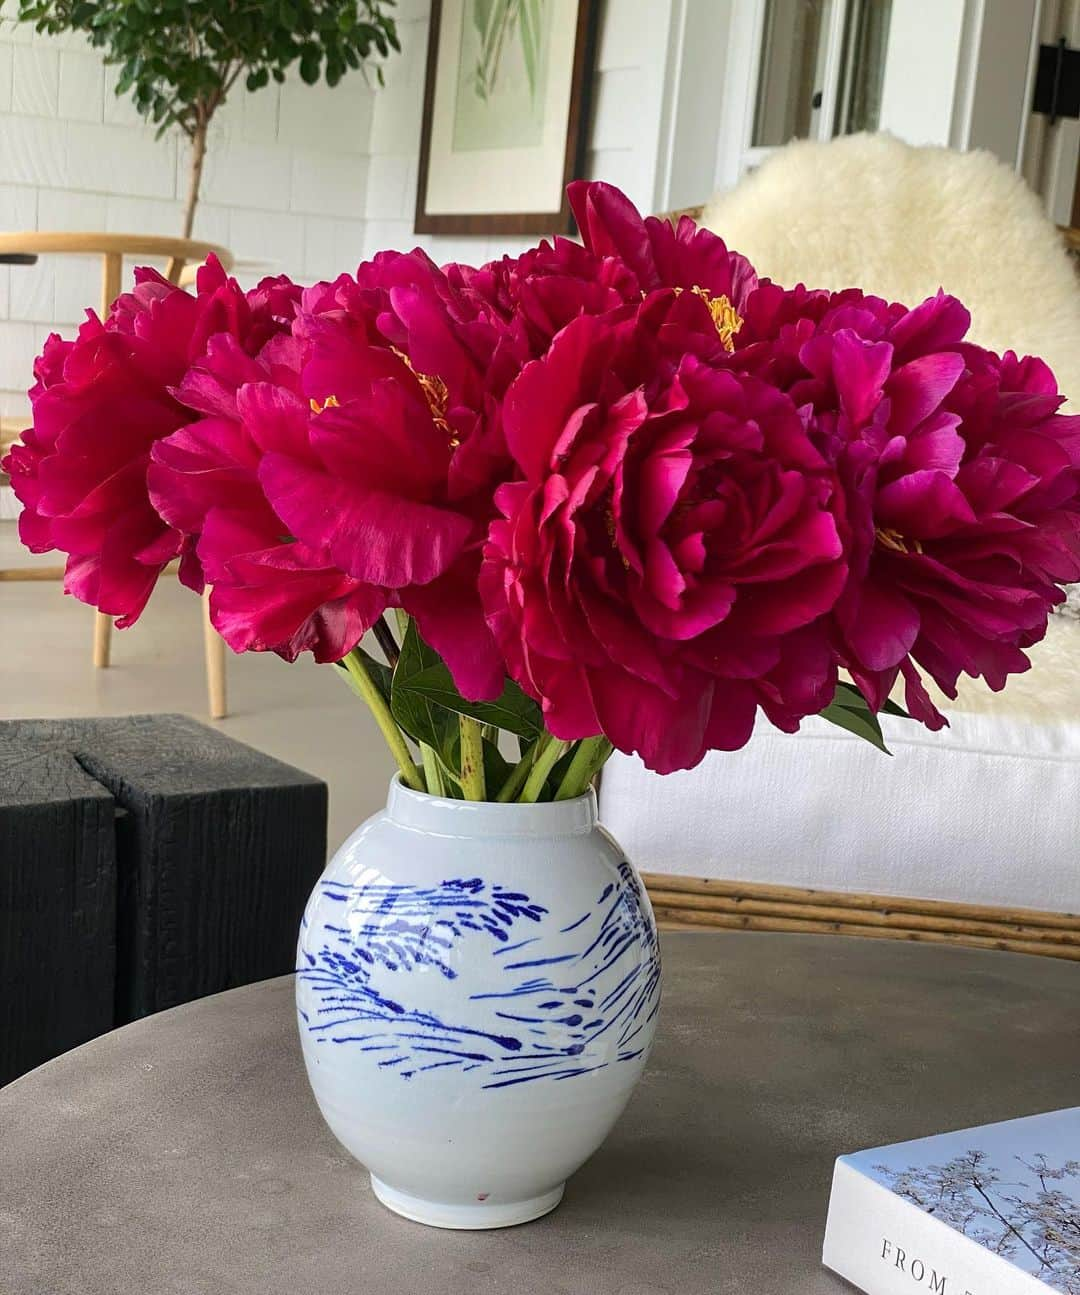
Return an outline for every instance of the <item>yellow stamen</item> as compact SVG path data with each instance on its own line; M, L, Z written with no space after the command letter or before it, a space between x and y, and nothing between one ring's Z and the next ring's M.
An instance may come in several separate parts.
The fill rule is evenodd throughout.
M738 314L726 295L712 296L704 289L696 285L691 291L706 302L723 347L729 352L734 352L734 337L742 329L744 321Z
M734 338L743 326L745 320L739 315L726 295L713 296L706 289L696 284L691 290L693 294L703 300L707 306L723 346L729 353L734 351ZM674 287L675 295L680 295L684 289L680 287Z
M311 411L314 415L319 415L327 409L340 407L340 403L336 396L331 393L324 401L320 402L314 398L310 399L309 404Z
M923 547L918 539L907 539L894 530L885 528L876 528L875 535L877 542L884 548L890 551L906 555L912 553L923 554Z
M439 376L419 373L412 364L408 356L397 348L390 348L403 362L416 379L426 400L435 425L447 435L450 448L456 448L460 443L460 439L451 427L446 416L449 399L449 392L445 381Z

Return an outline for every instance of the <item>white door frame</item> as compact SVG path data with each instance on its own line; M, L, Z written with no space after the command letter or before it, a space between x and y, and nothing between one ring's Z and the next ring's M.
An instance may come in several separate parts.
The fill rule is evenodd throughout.
M1021 165L1025 179L1042 197L1047 216L1058 224L1071 225L1080 150L1080 122L1074 119L1061 119L1052 128L1047 118L1029 111L1021 135ZM1053 43L1063 34L1072 47L1080 46L1080 2L1059 5L1050 0L1038 0L1039 12L1033 44L1030 85L1025 98L1026 105L1031 105L1038 47L1039 43ZM1059 23L1059 9L1063 20Z
M755 147L752 142L767 0L734 0L727 53L721 123L714 174L714 189L732 188L747 170L758 164L775 149L768 147ZM826 55L821 84L822 104L813 114L812 137L826 139L835 115L841 70L843 35L849 0L833 0L824 37Z
M714 188L724 190L734 187L744 172L750 154L765 13L766 0L735 0L729 36L717 152L714 170ZM754 150L762 156L754 159L754 165L771 150Z
M937 141L962 150L972 146L989 146L1013 166L1020 166L1023 128L1018 122L1015 145L1008 139L999 122L990 121L996 102L993 79L1000 74L1000 35L1009 23L1016 29L1018 9L1035 13L1040 0L964 0L957 38L954 85L948 122L942 122ZM722 103L713 186L724 191L735 186L747 170L763 161L774 149L753 147L752 138L766 0L732 0ZM834 0L828 22L827 37L828 52L822 86L823 106L816 116L815 138L827 138L834 120L840 79L844 25L850 0ZM1037 41L1037 22L1033 18L1031 38L1010 72L1010 84L1025 105L1030 102L1030 69Z

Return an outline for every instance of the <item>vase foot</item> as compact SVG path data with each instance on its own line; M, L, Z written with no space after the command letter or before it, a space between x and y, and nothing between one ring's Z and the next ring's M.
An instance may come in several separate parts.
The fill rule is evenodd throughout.
M562 1199L565 1184L533 1198L512 1202L477 1201L467 1204L449 1204L427 1200L396 1189L371 1175L372 1189L382 1204L400 1216L425 1225L447 1229L466 1230L494 1229L522 1224L539 1218L553 1210Z

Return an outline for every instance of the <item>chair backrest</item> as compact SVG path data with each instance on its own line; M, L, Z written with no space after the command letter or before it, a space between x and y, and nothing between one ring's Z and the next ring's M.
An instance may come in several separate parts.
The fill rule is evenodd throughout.
M914 147L885 134L859 134L825 143L798 141L780 150L730 192L716 196L704 209L702 222L753 261L759 272L782 283L839 289L855 284L887 298L914 305L942 287L965 301L972 313L971 338L988 348L1043 355L1054 369L1061 389L1080 409L1080 291L1060 233L1044 215L1038 199L1018 175L988 152L963 153L939 147Z

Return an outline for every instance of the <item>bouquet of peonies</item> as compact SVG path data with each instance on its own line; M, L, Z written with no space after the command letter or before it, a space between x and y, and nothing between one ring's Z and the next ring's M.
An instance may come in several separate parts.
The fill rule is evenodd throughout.
M164 566L178 557L181 582L210 596L211 621L231 647L337 664L374 711L409 787L463 798L531 801L580 795L614 746L662 773L692 767L711 749L734 750L749 740L758 710L785 732L817 713L881 744L878 713L901 675L907 711L933 730L945 723L923 685L924 672L950 697L962 672L1002 688L1080 573L1080 417L1062 415L1054 376L1040 359L999 356L963 340L970 318L960 302L942 293L912 309L852 290L782 289L694 222L645 219L610 185L577 183L570 191L584 246L562 238L483 267L437 266L422 252L380 254L353 274L303 290L281 277L245 293L211 261L192 296L145 269L103 322L91 315L73 342L50 337L34 371L33 424L6 460L29 548L68 552L65 590L129 625L138 618ZM380 645L377 657L360 643L370 629Z

